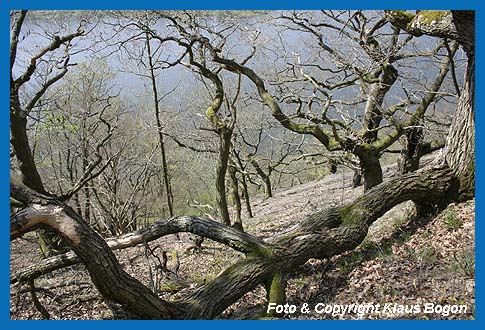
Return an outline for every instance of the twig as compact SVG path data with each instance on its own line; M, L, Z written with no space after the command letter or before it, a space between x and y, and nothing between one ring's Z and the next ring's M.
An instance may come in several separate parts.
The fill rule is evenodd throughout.
M43 318L48 320L51 318L49 313L48 312L40 302L38 299L35 288L34 280L30 280L32 281L29 281L30 288L30 292L34 305L39 312L40 312L43 317Z

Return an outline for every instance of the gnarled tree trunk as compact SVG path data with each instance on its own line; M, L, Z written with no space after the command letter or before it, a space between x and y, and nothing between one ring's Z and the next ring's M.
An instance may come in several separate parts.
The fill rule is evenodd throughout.
M16 238L23 233L40 225L49 225L63 235L70 243L72 248L87 268L94 283L105 299L120 304L122 308L140 318L173 318L206 319L214 318L246 293L280 273L284 274L290 272L311 258L328 258L354 248L363 241L370 225L392 207L409 199L417 200L438 201L446 195L451 183L452 173L449 169L439 167L420 173L415 173L381 184L351 204L336 208L332 207L309 215L297 227L286 233L281 234L266 242L259 241L252 236L210 221L195 219L185 226L177 226L183 219L174 218L152 225L159 228L157 237L180 231L194 231L200 235L210 237L242 251L246 254L246 258L229 267L215 279L194 292L174 302L156 301L152 292L123 271L105 241L100 237L68 206L11 184L11 196L29 206L11 218L11 239ZM149 236L154 233L154 229L147 229L143 238L135 233L120 239L126 244L147 241ZM276 298L281 296L281 292L274 292Z
M380 164L379 157L370 152L369 152L359 156L360 166L361 170L360 173L363 179L364 187L364 191L366 192L383 182L383 176L382 169Z
M423 141L423 130L420 126L416 128L407 129L403 135L400 140L402 147L398 161L398 170L400 174L404 174L415 171L419 168L419 162L422 155Z
M219 147L218 158L216 168L216 202L219 210L221 214L222 223L226 225L231 225L231 221L228 208L228 204L227 200L225 179L228 165L229 155L231 149L231 145L232 129L224 128L219 132Z
M431 204L441 204L452 199L459 200L470 198L474 192L474 75L475 71L473 47L473 16L468 12L453 12L453 21L460 35L465 34L465 40L458 39L468 55L468 66L465 79L465 83L443 155L433 166L385 182L375 187L351 203L314 212L301 221L298 226L265 242L247 234L221 224L197 218L174 218L157 223L143 231L120 237L116 244L134 244L179 231L190 231L216 240L245 253L247 257L230 266L212 281L176 301L170 302L160 299L146 287L123 271L106 242L89 227L70 207L48 196L11 184L11 197L25 205L24 209L11 217L11 239L15 239L24 233L40 226L48 226L56 230L68 241L81 262L86 266L95 285L106 300L118 303L124 309L138 317L145 318L173 318L206 319L214 318L249 291L266 282L270 300L280 302L284 297L281 290L284 286L284 276L311 258L328 258L353 249L363 241L371 224L394 206L409 200Z
M458 103L456 112L453 117L451 129L447 137L444 154L444 158L453 171L454 175L458 180L456 190L456 198L460 200L466 200L474 197L475 187L475 110L475 15L474 11L452 11L452 19L458 35L457 40L463 48L467 56L467 67L464 82L464 86Z

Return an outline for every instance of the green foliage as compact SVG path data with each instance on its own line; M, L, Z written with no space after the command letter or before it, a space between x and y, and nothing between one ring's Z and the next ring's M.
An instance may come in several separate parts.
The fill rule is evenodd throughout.
M454 231L462 227L463 223L463 220L457 216L457 214L453 211L447 211L444 216L444 220L443 223L446 230L450 231Z
M45 111L44 125L39 128L43 129L52 132L52 133L66 131L72 133L80 131L80 126L74 123L70 122L68 118L64 114L55 112L52 109L48 108Z
M360 249L352 251L349 255L344 257L340 259L339 260L336 265L335 268L340 270L345 273L349 272L354 269L357 265L361 263L365 255L365 253Z

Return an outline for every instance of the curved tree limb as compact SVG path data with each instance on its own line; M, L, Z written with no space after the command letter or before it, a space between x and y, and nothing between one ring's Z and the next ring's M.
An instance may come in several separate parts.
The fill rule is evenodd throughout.
M188 232L211 239L215 241L226 245L240 252L248 254L251 253L257 254L261 251L269 250L269 246L261 240L231 227L221 224L217 222L196 217L185 216L187 217L176 217L156 222L150 226L118 237L114 237L106 239L108 246L113 250L122 249L138 245L143 243L152 241L164 236L181 232ZM34 279L55 270L79 263L81 261L73 251L63 254L47 258L36 264L26 268L12 275L10 279L11 284L18 282ZM11 239L15 239L27 231L35 227L41 224L32 220L25 224L21 223L20 214L15 214L11 220ZM17 199L22 197L17 195ZM36 221L41 221L39 217Z
M267 257L255 256L249 256L228 268L214 280L180 301L187 311L185 318L214 318L248 291L253 289L256 285L265 281L276 272L288 273L311 258L321 259L330 257L355 248L363 241L371 224L391 208L400 203L410 199L417 200L424 199L438 203L445 195L451 183L451 171L447 168L437 167L418 173L414 173L384 183L376 187L352 203L341 207L315 212L303 220L302 224L288 232L280 235L270 241L274 244L273 253Z
M457 107L442 155L440 160L448 165L453 171L456 178L455 189L455 194L458 199L469 198L474 195L475 182L475 126L474 122L475 106L475 12L470 10L452 10L451 12L445 11L421 11L415 15L404 11L386 11L387 18L394 26L406 26L413 35L431 35L456 40L463 48L467 56L467 67L463 86Z
M415 36L419 36L426 35L450 39L457 39L458 33L454 24L452 24L452 11L426 10L421 10L414 14L411 13L404 10L385 10L385 18L395 26L398 27Z
M474 189L474 142L474 57L471 49L467 49L468 65L464 88L445 148L443 161L432 167L384 182L349 204L316 212L306 217L300 225L274 238L267 249L249 254L246 258L229 267L212 281L177 301L169 302L160 299L146 287L123 271L106 242L100 237L69 207L53 198L36 193L27 188L11 185L11 197L29 206L15 215L14 225L10 229L14 236L27 228L43 225L51 226L65 238L87 268L93 282L105 299L117 302L125 309L142 318L214 318L248 291L272 278L277 273L290 272L310 258L327 258L355 248L365 238L370 224L392 207L407 200L436 204L445 203L457 196L455 188L466 197Z
M30 206L15 214L11 228L11 237L16 237L24 230L33 229L41 225L48 226L53 229L65 239L87 269L94 284L107 301L114 301L120 304L126 310L140 317L148 319L158 318L163 319L175 319L180 313L175 305L159 299L157 295L123 270L106 242L71 208L65 204L54 199L40 194L27 188L11 185L11 196L18 200L23 202Z
M415 173L381 184L351 204L316 212L307 217L302 223L288 232L275 237L270 246L221 224L215 224L223 232L234 236L233 242L241 240L250 250L247 257L228 268L214 280L179 301L171 303L162 301L154 302L154 296L149 290L123 271L113 255L107 242L103 240L91 229L67 206L52 199L14 185L10 186L13 198L32 205L16 214L11 230L12 237L16 237L23 231L41 224L50 226L58 231L69 241L73 249L87 268L95 285L106 299L118 302L126 309L144 318L214 318L243 295L272 276L275 271L289 272L311 258L327 258L354 248L365 238L370 224L392 207L406 200L417 200L424 199L438 203L447 193L452 177L451 171L447 168L433 168L426 171ZM140 239L144 234L150 237L151 230L143 230L135 234L131 234L112 242L120 247ZM185 227L190 217L167 220L164 224L170 233ZM132 300L134 295L149 292L149 296L136 303ZM197 223L213 223L206 220L197 220ZM209 235L213 233L207 232L200 234Z
M407 120L402 123L396 123L396 127L394 130L372 143L372 148L377 152L382 152L395 142L402 136L404 128L417 125L416 124L425 114L427 109L434 99L449 71L453 59L451 55L445 59L441 65L440 70L433 83L429 91L427 91L413 114ZM453 56L459 45L455 43L455 44L451 46Z

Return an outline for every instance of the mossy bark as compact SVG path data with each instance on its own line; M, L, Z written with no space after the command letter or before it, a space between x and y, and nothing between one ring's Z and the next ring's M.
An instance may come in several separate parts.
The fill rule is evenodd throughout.
M233 202L234 214L235 214L233 227L234 227L240 230L243 230L241 214L241 201L239 191L238 181L236 173L236 168L234 163L229 159L228 171L230 182L230 192L231 198Z
M229 157L229 153L231 148L231 142L232 130L230 129L224 128L219 131L219 147L218 158L216 166L216 201L220 214L222 222L226 225L231 225L231 221L228 208L228 204L227 200L225 178L227 170Z
M286 301L286 280L284 274L280 272L275 272L271 277L265 284L265 288L267 293L267 300L268 304L272 303L276 303L278 305L284 305ZM264 312L264 316L271 317L282 316L277 314L275 310L271 310L268 314L265 308Z

